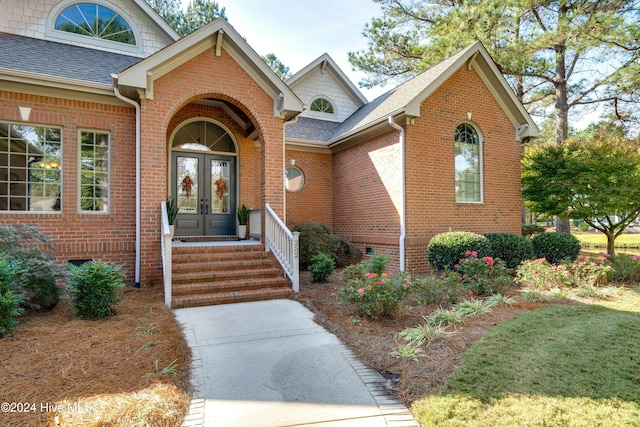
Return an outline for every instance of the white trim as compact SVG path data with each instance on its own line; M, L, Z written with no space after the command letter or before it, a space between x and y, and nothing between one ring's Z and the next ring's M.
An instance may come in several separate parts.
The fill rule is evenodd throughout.
M112 138L110 130L87 127L78 127L76 145L78 151L77 158L77 181L76 185L77 195L77 206L76 213L84 215L107 215L111 213L113 200L111 173L112 165L114 161L111 156L114 156L112 148ZM81 164L82 154L81 144L82 145L81 133L87 133L102 134L106 134L108 137L107 147L108 151L107 155L108 165L107 176L108 184L107 188L108 194L108 209L105 211L97 211L81 210L81 186L82 166Z
M320 119L329 121L338 122L342 122L339 118L339 113L337 103L329 96L322 94L317 94L310 99L309 104L305 111L303 115L307 117ZM311 107L315 101L321 99L323 99L331 104L334 113L330 113L312 110Z

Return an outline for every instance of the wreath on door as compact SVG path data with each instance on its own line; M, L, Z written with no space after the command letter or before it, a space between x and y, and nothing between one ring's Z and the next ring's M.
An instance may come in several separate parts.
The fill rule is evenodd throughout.
M193 182L189 175L186 175L181 182L181 189L185 194L187 198L189 198L191 194L192 190Z
M215 180L216 190L216 195L220 198L218 199L222 199L223 195L227 192L227 184L224 179L221 178L216 181Z

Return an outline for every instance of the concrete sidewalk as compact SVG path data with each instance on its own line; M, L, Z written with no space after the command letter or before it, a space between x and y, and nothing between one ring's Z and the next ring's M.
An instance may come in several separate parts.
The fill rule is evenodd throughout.
M419 426L408 410L398 399L388 393L384 379L378 372L363 365L335 337L313 321L313 314L299 303L289 300L265 301L174 310L178 321L184 325L184 331L193 353L192 382L196 389L189 413L182 427L211 426L327 426L348 427Z

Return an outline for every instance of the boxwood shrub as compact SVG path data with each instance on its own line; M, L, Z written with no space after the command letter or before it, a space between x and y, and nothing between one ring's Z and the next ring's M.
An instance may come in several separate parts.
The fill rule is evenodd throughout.
M535 236L532 240L535 256L537 258L545 258L549 263L556 264L563 260L567 260L572 262L576 260L581 250L581 245L579 240L571 234L567 233L547 232Z
M491 242L491 255L495 258L501 258L508 268L516 268L522 261L534 258L534 253L532 241L523 236L509 233L488 233L484 235Z
M477 257L482 257L491 255L491 245L489 240L484 236L470 232L446 232L434 236L430 241L428 247L428 262L435 268L439 270L453 270L455 265L464 258L467 250L473 251L477 252Z
M310 223L306 224L300 224L293 226L292 231L300 232L299 240L300 258L300 267L307 270L312 263L312 259L321 252L332 256L338 267L347 264L352 264L359 261L361 257L359 249L354 246L349 242L339 236L332 234L331 230L325 225L320 223Z
M124 287L125 274L122 267L99 261L90 261L78 266L70 265L70 277L67 285L75 311L76 316L92 319L97 319L115 314L115 305L122 299L118 291Z
M312 258L312 262L309 267L309 271L314 282L325 283L333 272L335 267L335 263L333 257L325 253L320 253Z

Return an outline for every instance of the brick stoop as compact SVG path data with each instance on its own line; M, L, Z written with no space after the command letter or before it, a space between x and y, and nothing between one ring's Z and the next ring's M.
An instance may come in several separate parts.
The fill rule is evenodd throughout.
M271 253L266 252L263 244L247 245L230 245L208 245L174 246L172 257L172 308L180 308L273 299L288 298L294 293L278 262Z

